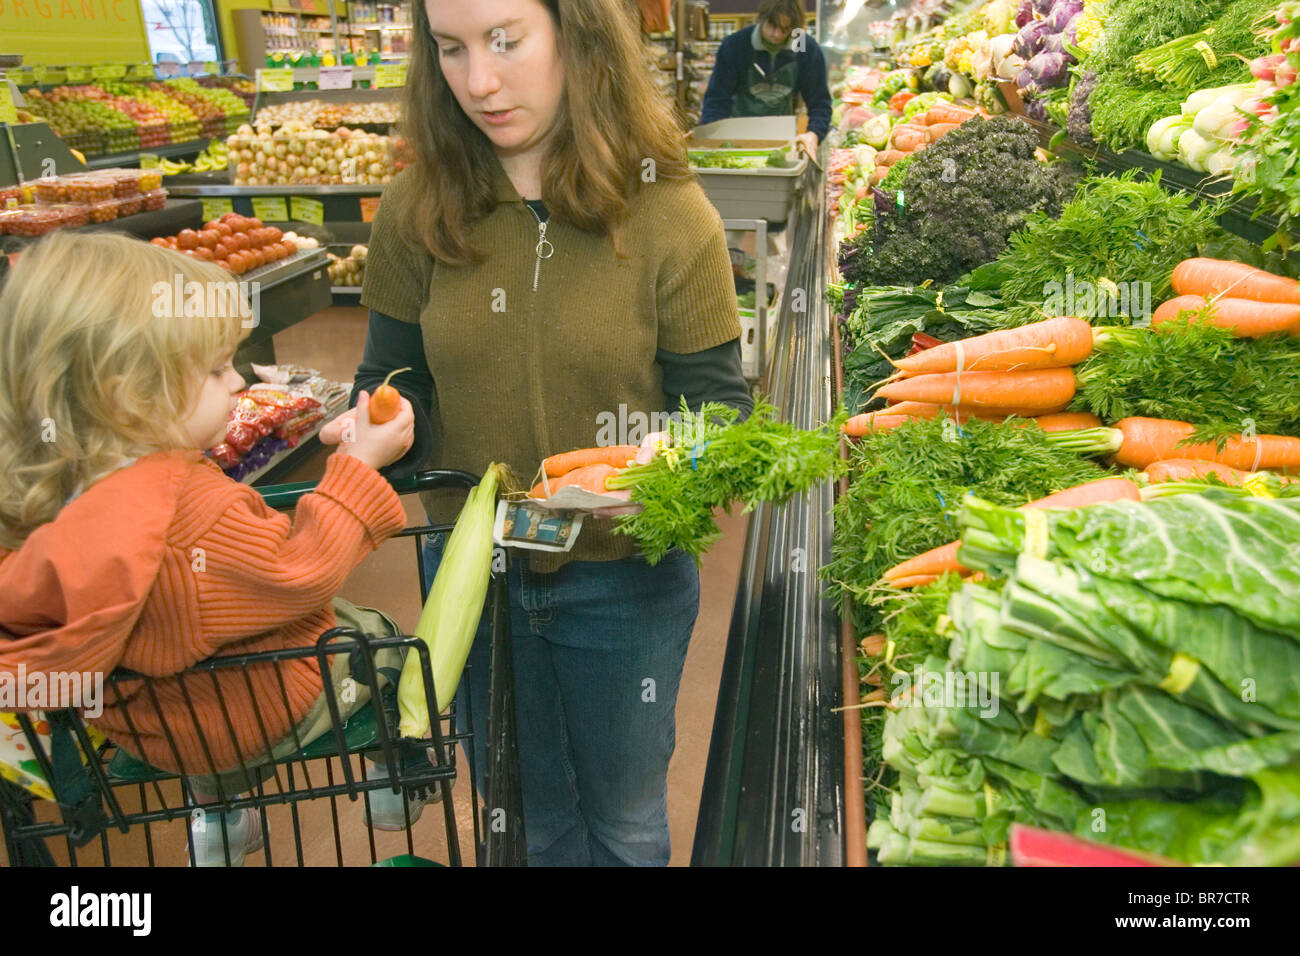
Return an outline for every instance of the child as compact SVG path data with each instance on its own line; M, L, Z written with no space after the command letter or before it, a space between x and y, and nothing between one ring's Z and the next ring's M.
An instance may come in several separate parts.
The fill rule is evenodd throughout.
M414 415L408 401L387 424L370 424L364 392L347 442L331 455L318 488L300 500L293 520L268 508L256 491L227 477L202 451L219 443L243 382L230 363L252 315L241 295L191 295L238 288L222 268L124 236L59 232L25 250L0 289L0 671L110 673L120 666L152 678L158 700L125 683L118 698L109 688L96 727L150 765L185 775L198 805L253 788L272 760L290 754L331 727L318 663L314 657L215 671L216 679L174 676L208 657L312 646L336 622L370 633L398 631L386 618L333 599L350 571L406 523L399 497L376 470L402 457L413 442ZM261 843L260 816L248 809L227 814L222 825L207 825L200 812L192 826L196 865L224 865L226 842L234 866ZM402 796L384 788L370 795L375 827L403 827ZM356 695L338 695L345 714L367 703L368 683L356 681ZM330 677L338 684L358 654L335 654ZM196 300L219 314L194 315Z

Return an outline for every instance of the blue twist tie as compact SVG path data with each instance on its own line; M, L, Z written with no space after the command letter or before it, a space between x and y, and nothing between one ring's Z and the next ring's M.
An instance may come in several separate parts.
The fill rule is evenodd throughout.
M698 444L692 447L690 458L693 471L698 471L698 458L704 451L711 442L706 440L702 445Z

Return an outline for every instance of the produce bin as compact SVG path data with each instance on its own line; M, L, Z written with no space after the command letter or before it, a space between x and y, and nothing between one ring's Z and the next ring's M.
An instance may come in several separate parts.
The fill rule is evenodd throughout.
M808 166L808 158L801 155L795 164L785 168L728 169L692 167L708 197L724 219L763 219L769 222L786 222L799 184ZM794 116L726 119L696 128L687 143L689 149L791 150L795 134Z

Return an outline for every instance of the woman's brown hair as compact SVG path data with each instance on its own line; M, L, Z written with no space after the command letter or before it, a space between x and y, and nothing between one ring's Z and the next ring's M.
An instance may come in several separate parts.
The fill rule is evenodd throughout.
M652 81L631 5L622 0L536 0L546 7L556 28L558 51L565 68L565 87L552 140L543 163L542 198L553 215L585 230L610 234L619 248L618 231L646 169L653 169L654 180L689 176L684 140L670 103ZM469 240L469 225L489 213L495 204L492 171L496 164L492 143L463 111L443 76L423 0L413 0L414 32L401 128L411 156L412 193L420 199L405 222L409 238L424 245L440 261L458 265L482 259Z

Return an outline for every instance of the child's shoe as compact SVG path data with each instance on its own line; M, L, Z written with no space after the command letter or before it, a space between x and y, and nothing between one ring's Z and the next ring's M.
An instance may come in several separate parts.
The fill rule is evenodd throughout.
M226 847L228 843L230 864L234 867L242 866L246 855L263 847L264 839L260 815L257 810L249 808L224 815L225 820L223 840L223 813L219 810L207 811L203 817L192 817L190 826L193 843L193 859L195 867L222 867L226 865Z
M426 803L439 801L441 795L438 787L432 787L427 795L407 796L405 792L396 794L388 787L367 792L368 807L365 813L365 824L375 829L387 831L399 831L407 829L407 817L412 825L419 819ZM379 779L388 777L388 769L366 761L367 780Z

